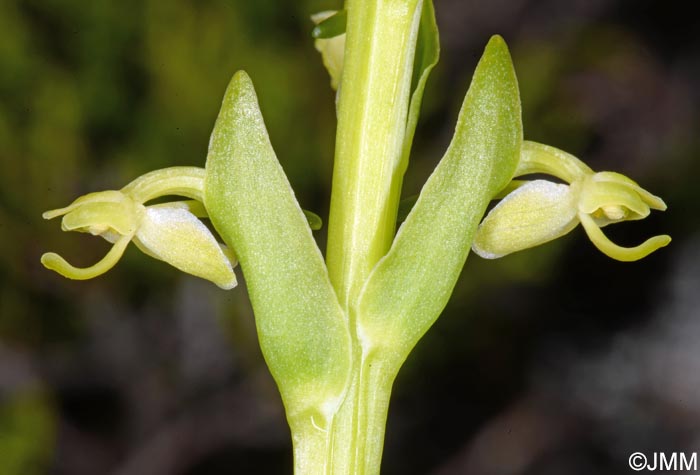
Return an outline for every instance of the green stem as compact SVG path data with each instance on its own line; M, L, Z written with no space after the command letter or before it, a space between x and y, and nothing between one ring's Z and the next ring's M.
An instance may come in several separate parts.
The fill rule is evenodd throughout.
M329 226L327 260L330 276L342 306L347 310L359 292L373 266L387 251L393 239L399 199L401 177L395 173L400 163L404 142L414 57L422 2L418 0L348 0L346 7L348 14L344 67L338 102L338 123Z
M388 407L395 373L371 355L362 357L353 374L353 379L344 403L337 414L331 429L330 465L332 469L329 473L336 475L346 474L367 475L379 474L380 470Z
M363 356L355 371L344 403L332 419L325 418L321 413L302 413L289 418L294 450L294 474L299 475L377 475L380 470L386 421L392 385L396 373L395 368L370 354Z
M358 412L357 425L358 429L355 434L357 460L356 461L357 473L368 474L379 474L383 449L386 421L394 375L388 372L386 367L381 364L379 360L375 360L370 357L363 358L358 387Z
M355 304L370 271L389 249L394 237L403 173L401 162L404 148L415 51L423 0L347 0L347 31L344 67L338 102L338 125L329 228L327 259L328 271L341 305L346 313L353 340L353 366L351 380L344 400L332 421L329 452L331 474L371 475L379 473L388 405L394 372L372 362L372 355L364 349L356 331Z

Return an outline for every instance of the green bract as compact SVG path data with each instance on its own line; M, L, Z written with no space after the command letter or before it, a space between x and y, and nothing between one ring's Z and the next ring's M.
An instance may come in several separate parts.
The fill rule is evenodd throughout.
M478 66L460 113L454 137L444 157L423 188L419 198L398 233L390 251L379 263L371 274L361 297L358 315L360 331L367 352L376 351L377 358L386 359L386 364L396 371L414 345L437 318L447 302L466 259L473 235L491 197L510 180L517 166L522 136L519 94L515 75L507 48L502 38L494 37L490 41Z
M267 363L280 388L290 426L310 436L305 440L295 441L295 447L301 444L304 452L325 451L333 415L340 403L350 371L350 336L345 317L331 285L321 253L316 244L303 213L270 144L251 81L245 73L239 71L230 82L212 135L207 159L204 201L215 227L239 258L255 314L260 343Z

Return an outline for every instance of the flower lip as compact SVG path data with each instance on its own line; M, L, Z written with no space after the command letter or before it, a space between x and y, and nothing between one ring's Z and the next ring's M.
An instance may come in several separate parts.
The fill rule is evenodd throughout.
M667 246L671 241L671 237L667 235L658 235L648 239L640 245L632 247L623 247L615 244L606 236L592 217L580 212L579 217L586 233L593 244L602 252L609 257L624 262L630 262L639 260L647 256L660 248Z
M95 264L86 268L78 268L70 264L58 254L52 252L46 253L41 256L41 263L47 268L55 271L65 277L76 280L87 280L98 276L105 273L113 267L118 262L130 241L130 237L125 236L116 240L109 252L99 261Z

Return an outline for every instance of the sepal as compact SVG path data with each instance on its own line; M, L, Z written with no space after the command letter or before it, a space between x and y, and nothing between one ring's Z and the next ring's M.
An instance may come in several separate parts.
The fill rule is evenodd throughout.
M238 285L233 268L236 263L229 260L208 228L193 214L184 208L171 206L152 206L146 208L138 229L134 237L134 243L145 253L160 260L164 261L182 271L211 281L223 289L230 289Z
M515 252L542 244L567 234L578 224L575 193L567 185L554 183L544 180L536 180L527 183L509 194L489 213L478 228L472 248L480 257L494 259Z

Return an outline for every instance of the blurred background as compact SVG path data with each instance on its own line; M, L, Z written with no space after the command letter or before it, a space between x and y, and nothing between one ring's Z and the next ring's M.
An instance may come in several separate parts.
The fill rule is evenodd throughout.
M250 473L291 474L291 446L279 396L262 360L244 283L228 293L129 248L120 263L105 276L86 282L72 282L42 268L38 259L44 251L55 250L77 265L90 265L103 256L110 244L87 235L61 233L58 221L44 222L40 214L90 191L119 188L146 171L174 165L204 165L208 140L226 84L235 70L247 69L255 84L273 144L303 207L327 217L334 141L334 95L310 37L312 12L339 7L338 0L226 0L2 0L0 8L0 475L66 474L175 475ZM498 32L509 42L521 86L526 137L565 149L597 169L623 172L666 201L670 209L639 222L605 228L615 242L632 245L660 232L673 235L672 245L637 263L617 263L597 252L580 228L554 243L492 262L471 255L448 308L407 362L396 383L390 411L382 474L627 474L630 453L700 451L700 137L700 37L690 3L643 0L435 0L442 45L442 58L428 84L404 194L416 194L447 146L474 67L490 35Z

